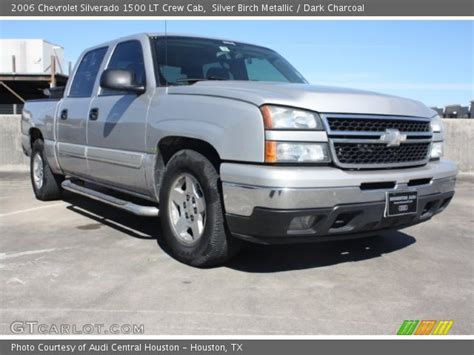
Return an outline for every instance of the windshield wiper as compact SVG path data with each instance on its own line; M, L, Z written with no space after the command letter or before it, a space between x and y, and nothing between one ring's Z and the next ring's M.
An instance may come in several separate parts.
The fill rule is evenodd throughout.
M210 76L206 78L181 78L176 80L175 83L189 83L193 84L200 81L219 81L230 80L228 79L211 76Z

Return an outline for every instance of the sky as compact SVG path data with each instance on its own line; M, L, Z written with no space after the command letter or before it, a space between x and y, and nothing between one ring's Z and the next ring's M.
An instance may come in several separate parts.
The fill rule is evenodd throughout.
M304 20L298 21L282 20L167 20L167 32L209 36L253 43L274 49L296 67L311 84L349 87L385 93L419 100L430 106L442 107L449 104L468 105L474 98L474 21L424 20ZM0 21L0 38L41 38L64 47L66 59L74 63L84 49L102 42L135 33L146 32L164 32L165 20L26 20Z

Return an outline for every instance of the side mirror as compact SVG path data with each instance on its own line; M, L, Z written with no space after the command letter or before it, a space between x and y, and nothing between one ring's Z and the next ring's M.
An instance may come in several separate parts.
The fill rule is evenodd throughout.
M141 94L145 92L145 87L140 85L135 84L135 74L132 70L112 69L107 69L103 71L100 80L100 87L120 91L132 92L137 94Z

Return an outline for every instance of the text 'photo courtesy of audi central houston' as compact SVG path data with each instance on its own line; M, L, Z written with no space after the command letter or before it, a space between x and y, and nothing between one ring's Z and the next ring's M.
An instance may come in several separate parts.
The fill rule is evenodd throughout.
M50 98L27 102L22 115L22 147L31 159L31 179L35 196L41 200L59 199L63 190L71 191L141 216L161 219L161 235L172 256L185 263L201 267L221 265L238 252L243 240L264 244L326 241L374 235L424 222L447 207L454 193L457 170L455 163L443 159L443 129L440 117L422 103L408 99L357 90L309 85L302 75L275 51L259 46L225 40L179 35L139 34L91 47L82 53L65 88L50 89Z

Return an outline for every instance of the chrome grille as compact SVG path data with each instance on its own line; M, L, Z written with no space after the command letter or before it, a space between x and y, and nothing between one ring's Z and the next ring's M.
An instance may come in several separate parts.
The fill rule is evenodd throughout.
M334 143L334 149L339 162L345 164L395 164L409 162L417 162L425 159L429 151L430 143L407 143L394 147L388 147L384 144L362 143L340 143Z
M430 132L430 123L423 121L402 120L392 119L358 119L350 118L328 117L327 121L329 126L332 131L342 131L361 132L365 131L370 132L382 132L389 128L392 129L397 129L402 132Z
M358 169L391 168L424 165L429 161L432 134L430 126L430 119L410 117L340 114L322 114L321 116L326 127L333 159L336 165L343 168ZM403 136L403 140L393 144L385 140L384 135L394 130Z

